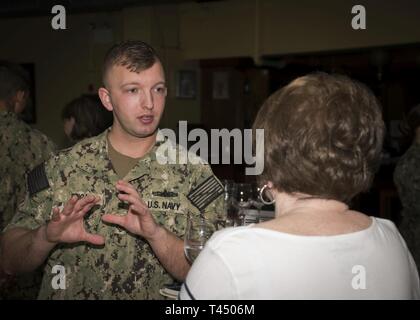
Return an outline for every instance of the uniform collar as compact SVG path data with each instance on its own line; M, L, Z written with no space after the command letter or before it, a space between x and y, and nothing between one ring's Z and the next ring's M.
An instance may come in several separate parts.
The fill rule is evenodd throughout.
M159 147L165 140L162 134L159 129L157 135L156 140L154 145L148 153L143 156L124 178L123 180L130 182L144 177L150 175L151 172L156 172L151 167L158 165L156 159L156 155L159 149Z
M76 151L84 153L84 158L76 164L82 170L91 174L97 174L102 171L102 173L107 174L111 172L116 175L110 159L108 155L108 141L107 136L110 130L110 128L95 137L84 141ZM158 131L157 139L154 146L152 148L147 154L143 156L124 178L125 181L131 181L139 179L146 175L150 174L151 170L150 169L152 165L156 163L156 152L158 151L158 147L166 140L160 131Z
M90 174L96 174L112 170L112 166L108 156L107 149L107 136L109 128L102 133L95 137L84 140L75 145L71 150L72 153L76 153L79 159L81 154L84 156L79 160L76 164L77 167L86 172Z

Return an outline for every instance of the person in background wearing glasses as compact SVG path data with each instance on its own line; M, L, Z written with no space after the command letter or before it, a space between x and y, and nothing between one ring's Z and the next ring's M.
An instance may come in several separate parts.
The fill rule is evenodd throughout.
M190 266L184 255L184 244L180 237L184 234L187 214L202 215L210 221L216 218L217 207L223 198L207 193L213 201L200 201L200 210L194 207L187 198L192 191L199 199L202 185L211 180L214 187L221 184L214 176L208 164L160 164L157 160L160 144L157 130L164 108L167 91L162 63L152 47L142 41L129 41L114 45L106 56L103 71L104 86L99 89L99 96L106 109L113 112L114 120L112 127L99 135L79 142L73 147L60 152L49 161L33 170L28 177L28 195L12 221L7 227L1 242L2 253L1 266L7 274L25 273L45 264L43 280L38 299L160 299L159 289L175 280L184 280Z
M420 299L419 278L414 261L404 241L392 221L368 216L350 209L347 204L356 195L368 189L380 162L384 131L384 125L378 101L367 87L344 76L317 73L298 78L272 95L263 105L254 124L254 128L264 128L265 136L264 171L259 178L263 186L261 194L265 202L275 201L275 219L246 227L230 228L215 233L193 265L180 292L180 299Z

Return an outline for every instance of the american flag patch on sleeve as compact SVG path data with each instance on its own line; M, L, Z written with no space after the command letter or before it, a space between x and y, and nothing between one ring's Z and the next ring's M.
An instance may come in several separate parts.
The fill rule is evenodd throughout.
M221 195L224 191L223 185L213 176L210 176L187 195L187 197L193 205L197 207L200 212L201 212L214 200Z
M34 168L28 175L27 177L27 181L28 189L30 197L39 192L50 187L49 184L47 176L46 175L44 162Z

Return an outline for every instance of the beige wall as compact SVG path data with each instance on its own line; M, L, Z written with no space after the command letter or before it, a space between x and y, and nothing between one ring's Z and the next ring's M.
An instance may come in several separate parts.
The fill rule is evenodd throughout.
M365 1L343 0L333 0L315 1L309 0L287 1L265 0L261 2L261 54L271 54L320 51L400 44L407 43L420 42L420 1L405 0L393 1L381 1L375 0ZM351 26L351 21L354 14L351 14L351 8L357 4L364 4L366 11L366 30L354 30Z
M2 43L0 53L0 59L9 59L21 63L35 63L35 69L37 121L35 126L53 139L57 144L62 145L64 138L61 120L61 111L65 104L82 93L86 93L90 84L97 88L100 84L100 68L104 53L108 49L109 44L94 43L94 34L89 23L107 21L115 27L115 39L122 38L118 21L118 15L114 13L104 14L91 14L68 16L67 21L67 30L52 30L49 17L38 17L22 19L6 19L0 21L0 36Z
M9 59L22 63L35 62L36 82L37 127L53 138L55 142L61 144L64 139L60 117L61 109L71 99L87 91L90 84L97 88L100 84L100 68L104 54L112 43L124 39L140 39L150 42L159 52L165 65L169 90L166 110L161 126L175 128L179 119L195 123L200 121L200 98L188 100L175 98L175 78L178 70L186 69L199 71L198 59L219 58L245 56L257 58L261 55L321 51L420 42L420 1L403 0L395 1L373 1L327 0L321 1L303 0L231 0L211 3L198 3L194 2L175 5L140 7L130 7L120 11L106 13L67 15L67 30L54 31L50 24L51 16L0 20L0 35L2 42L0 49L0 59ZM355 4L365 4L367 12L367 30L357 31L351 29L351 7ZM104 30L111 32L112 39L100 37ZM97 27L93 31L92 24Z
M254 51L255 25L255 2L251 0L233 0L211 3L188 3L180 6L180 10L181 20L180 24L181 38L181 44L187 58L193 59L206 58L234 57L243 56L252 56Z
M323 51L420 42L420 1L410 0L389 1L371 0L367 1L341 0L324 0L320 1L306 0L231 0L226 2L183 4L181 8L181 38L185 56L190 59L245 56L255 57L261 55L295 53ZM355 31L351 27L351 8L357 4L365 5L367 18L367 29Z
M198 62L186 60L184 56L180 41L180 8L176 5L168 5L164 6L129 8L123 10L122 14L124 23L124 39L141 39L150 43L158 52L164 64L168 89L168 94L165 112L161 122L161 127L167 127L175 129L179 120L186 120L192 123L198 123L200 120L200 110L199 93L196 99L180 99L176 97L176 73L180 70L193 70L197 72L197 79L199 79L199 73ZM199 84L197 84L197 89L199 88Z

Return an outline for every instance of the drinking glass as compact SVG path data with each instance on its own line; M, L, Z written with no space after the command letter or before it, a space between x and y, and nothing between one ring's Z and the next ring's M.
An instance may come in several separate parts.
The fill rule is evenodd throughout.
M232 227L236 225L238 218L238 208L236 204L237 200L236 201L237 191L237 186L234 181L230 180L223 180L224 188L224 208L223 208L225 219L225 227Z
M252 201L251 199L252 206L256 208L257 210L257 214L256 221L257 223L261 222L261 210L264 205L264 204L261 200L259 195L260 195L261 188L258 183L253 183L252 186Z
M190 215L187 220L187 226L185 235L184 240L184 249L185 255L190 263L192 264L204 247L204 246L207 241L211 236L215 230L214 225L210 223L202 217L194 217Z
M252 196L252 191L251 184L247 183L239 183L237 186L237 196L236 198L237 202L237 206L239 210L239 215L238 213L239 219L239 225L245 225L246 209L250 208L251 204Z

